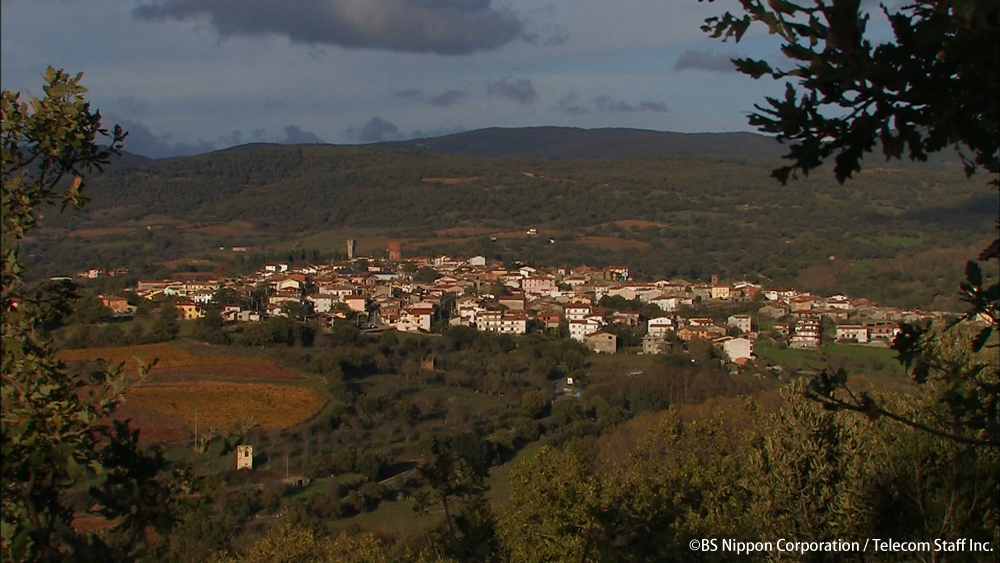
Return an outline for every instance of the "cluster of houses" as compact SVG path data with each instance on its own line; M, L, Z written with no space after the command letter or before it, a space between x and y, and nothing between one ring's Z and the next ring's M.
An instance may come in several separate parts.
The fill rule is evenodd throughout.
M417 258L405 263L366 260L371 265L359 270L354 262L299 266L271 262L252 274L235 278L194 281L138 280L135 293L145 299L173 298L184 319L198 319L221 288L255 299L250 307L228 306L221 311L225 321L253 322L294 311L326 323L349 318L368 328L391 328L405 332L430 332L435 323L473 327L477 330L516 335L528 332L530 327L567 328L569 337L600 353L615 353L619 340L611 326L625 325L642 335L642 353L668 353L677 342L700 338L713 342L732 363L747 363L753 360L753 346L763 327L770 336L783 338L791 348L817 348L821 343L824 317L836 322L836 339L867 344L888 344L898 331L898 322L932 317L938 314L879 306L867 300L838 295L825 297L789 289L771 289L748 281L724 282L714 275L710 283L696 283L681 279L645 281L633 281L626 266L539 269L528 265L508 267L489 262L482 256L465 259L445 257ZM698 304L742 302L762 302L755 316L736 313L723 322L706 317L685 317L683 309ZM652 305L661 313L645 319L636 311L615 310L598 306L605 295ZM117 313L127 313L129 304L121 297L102 296L106 305ZM416 269L436 271L434 281L417 281Z

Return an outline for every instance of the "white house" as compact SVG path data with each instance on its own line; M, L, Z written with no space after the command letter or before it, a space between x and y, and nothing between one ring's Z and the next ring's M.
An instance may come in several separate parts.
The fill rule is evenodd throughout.
M728 326L734 326L740 329L742 333L750 332L752 329L752 321L750 315L746 314L736 314L738 315L733 315L728 318Z
M328 312L333 308L334 304L340 302L337 298L331 295L312 295L306 297L306 300L312 303L313 311L319 313L324 313Z
M668 331L674 331L675 327L673 321L668 317L659 317L648 321L646 334L654 338L661 338L665 337Z
M836 327L836 340L854 340L859 343L867 343L869 340L869 327L862 324L843 324Z
M319 293L323 295L329 295L333 296L342 302L345 298L356 294L356 289L353 285L347 284L321 284L319 287Z
M569 321L569 326L570 338L582 342L584 341L584 337L597 331L601 328L601 324L595 319L591 318L587 320Z
M743 338L733 338L723 343L723 350L730 362L737 362L740 358L749 359L752 357L752 345L749 339Z
M669 296L665 294L661 294L649 300L650 303L657 306L662 310L666 312L676 311L680 306L685 305L689 306L693 304L693 298L689 298L674 296Z
M790 340L789 347L799 349L814 349L819 347L820 343L821 332L820 323L813 319L800 319L796 324L795 331Z
M589 305L577 304L567 304L564 311L566 319L571 322L576 321L582 321L587 316L591 314L591 309Z
M510 311L486 311L477 315L476 324L477 328L484 331L496 332L504 334L525 334L527 331L527 326L528 316L526 311L508 310Z
M400 312L400 317L396 324L395 328L402 332L416 332L420 331L429 332L431 329L431 323L434 312L434 305L427 303L419 303L403 308Z

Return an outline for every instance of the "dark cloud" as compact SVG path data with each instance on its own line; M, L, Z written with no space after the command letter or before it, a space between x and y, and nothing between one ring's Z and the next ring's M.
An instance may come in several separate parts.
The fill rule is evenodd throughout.
M607 95L601 95L594 98L593 101L597 111L604 113L631 113L648 111L661 113L669 111L665 103L649 101L643 101L636 104L631 104L621 100L617 100Z
M439 107L449 107L465 99L468 95L466 92L453 89L448 90L435 96L430 99L430 104Z
M396 125L380 117L372 117L365 125L360 128L352 127L346 130L347 136L356 140L361 143L370 143L400 139L399 130Z
M455 89L450 89L444 92L429 97L423 90L416 89L393 90L392 95L397 98L420 102L428 101L432 106L441 107L449 107L460 102L468 97L468 93L464 91Z
M312 132L305 131L296 125L288 125L284 129L285 135L284 139L280 140L279 143L284 144L325 144L325 142Z
M162 158L195 155L215 150L215 144L201 139L193 141L174 141L172 134L158 136L154 135L149 128L140 122L126 119L118 119L109 115L108 123L118 123L128 134L124 144L124 150L131 153L152 158Z
M122 96L117 98L117 112L122 115L135 117L144 114L148 108L148 102L145 100L139 100L132 96Z
M467 130L465 127L459 126L455 126L453 127L442 127L425 130L417 129L412 131L408 137L412 139L429 138L439 137L463 132Z
M534 103L537 98L537 92L531 80L526 78L516 79L508 77L497 80L489 80L487 83L487 90L490 95L503 99L505 98L515 101L521 105L528 105Z
M133 17L144 20L205 20L222 37L240 36L281 35L296 43L312 45L335 45L347 48L364 48L406 52L460 55L495 49L518 38L530 39L525 31L525 22L510 10L491 7L491 0L299 0L291 2L277 2L273 0L145 0L133 9Z
M263 129L255 129L251 134L252 139L258 141L264 138L266 131Z
M397 98L406 99L416 101L423 101L424 97L423 91L418 89L406 89L402 90L394 91L393 90L392 95Z
M218 142L222 145L234 146L242 144L243 140L243 134L241 130L233 130L232 132L226 135L220 136Z
M732 56L717 54L708 51L686 50L677 60L673 68L674 71L679 71L691 69L718 72L734 72L736 69L731 60Z
M607 113L668 112L669 108L664 102L642 101L634 104L615 99L607 95L601 95L594 97L588 105L580 104L576 92L571 92L557 102L558 109L561 113L569 115L580 115L594 112Z
M579 115L589 113L591 110L579 104L579 98L575 92L571 92L557 102L559 111L562 113L570 115Z

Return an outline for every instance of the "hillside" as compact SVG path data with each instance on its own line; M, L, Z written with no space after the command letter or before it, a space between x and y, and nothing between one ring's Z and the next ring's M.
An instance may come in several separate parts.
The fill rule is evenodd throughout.
M88 266L128 266L145 273L201 259L199 268L246 267L267 257L304 260L337 256L347 238L357 239L362 252L382 255L389 240L402 241L405 254L444 253L530 261L541 264L626 263L639 275L705 279L713 272L729 278L748 277L825 292L844 291L901 304L928 305L939 299L951 304L964 261L977 253L992 230L998 199L979 179L967 180L957 171L871 167L842 187L824 170L783 187L768 176L777 161L707 156L572 160L480 159L378 147L292 146L261 145L186 158L113 164L89 184L90 201L80 215L48 213L42 227L25 245L36 262L50 265L33 275L61 275ZM249 246L252 252L236 255L228 249L233 245ZM526 236L527 227L538 228L539 236Z
M709 155L739 158L776 158L783 154L783 147L772 138L753 133L681 133L619 128L587 129L564 127L530 127L526 128L487 128L439 137L384 143L387 147L474 157L499 158L568 159L627 158L676 155L683 156Z

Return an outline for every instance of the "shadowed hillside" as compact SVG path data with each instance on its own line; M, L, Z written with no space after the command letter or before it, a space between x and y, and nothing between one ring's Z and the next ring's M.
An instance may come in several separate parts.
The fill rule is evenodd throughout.
M505 157L554 159L632 158L636 157L682 155L711 155L741 158L776 158L782 154L782 147L771 138L753 133L681 133L622 128L588 129L561 127L531 127L527 128L488 128L432 138L386 143L381 145L422 151L488 158Z

